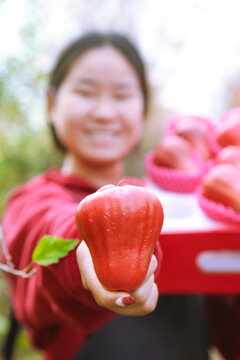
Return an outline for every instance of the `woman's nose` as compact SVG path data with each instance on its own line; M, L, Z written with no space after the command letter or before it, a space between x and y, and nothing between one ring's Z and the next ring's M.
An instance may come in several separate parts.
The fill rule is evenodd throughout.
M92 115L94 118L95 119L99 121L110 121L114 120L116 113L116 109L114 105L114 101L112 99L104 98L100 98L102 99L98 99L92 111Z

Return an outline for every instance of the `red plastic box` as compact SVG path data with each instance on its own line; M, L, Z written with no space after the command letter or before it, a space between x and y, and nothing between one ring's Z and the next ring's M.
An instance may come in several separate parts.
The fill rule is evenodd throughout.
M240 293L240 225L231 225L210 219L199 207L196 194L182 194L164 191L160 189L150 181L146 186L153 190L158 196L163 205L164 213L164 223L160 239L163 253L163 258L160 276L160 293L191 293L236 294Z

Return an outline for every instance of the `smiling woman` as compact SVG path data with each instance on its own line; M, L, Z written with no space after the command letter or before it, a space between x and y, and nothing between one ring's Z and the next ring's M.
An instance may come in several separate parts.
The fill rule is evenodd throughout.
M142 136L143 120L147 110L148 94L148 88L143 64L136 50L129 41L116 34L102 35L93 33L70 45L61 56L50 78L48 96L48 113L53 135L58 146L65 151L68 149L63 166L62 171L66 174L72 173L76 175L81 176L98 186L104 185L108 177L113 175L114 184L121 178L123 171L123 160L138 144ZM101 181L96 183L97 177L95 173L96 169L101 172Z
M68 46L60 56L50 78L48 97L48 116L55 138L65 151L65 158L62 169L50 169L17 189L10 195L3 217L3 229L5 242L16 268L24 268L29 262L35 245L45 233L69 239L79 237L74 216L79 201L102 186L110 183L117 184L124 174L124 161L126 157L140 141L144 116L147 105L147 85L142 61L133 45L123 36L116 34L97 34L93 33L79 39ZM122 306L123 302L118 300L128 293L107 291L98 283L93 286L90 292L83 289L82 278L86 279L85 285L95 276L91 258L82 240L79 251L73 251L59 263L47 268L39 265L37 274L27 281L23 278L11 278L13 310L18 320L26 326L33 343L46 351L47 359L70 359L86 339L87 335L118 313L124 313L140 315L150 312L155 308L158 297L158 291L152 275L158 263L154 255L147 277L137 290L142 293L147 286L147 294L141 297L141 301L137 301L138 291L134 307ZM15 211L22 213L17 224ZM132 179L132 183L143 184L142 181ZM11 232L13 221L15 231Z
M114 164L116 171L120 170L122 159L137 145L140 140L143 122L143 98L137 74L123 55L117 50L109 46L91 49L76 60L73 67L64 80L56 94L50 93L49 100L49 114L50 122L54 127L57 135L61 142L68 150L68 154L62 170L67 174L71 173L88 178L86 167L101 166L101 171Z
M5 243L16 269L24 269L30 262L33 251L40 238L46 234L67 239L80 238L75 222L75 212L80 201L88 195L109 184L117 185L124 176L124 164L126 159L141 139L143 125L148 103L148 89L144 65L135 46L124 36L117 34L102 34L90 33L72 43L62 52L50 77L48 96L48 117L55 140L65 152L65 156L62 168L51 168L16 189L9 195L3 218L3 230ZM156 358L186 360L207 360L207 340L202 298L187 296L158 296L159 278L159 267L162 257L158 238L143 282L134 291L109 291L97 279L90 253L83 239L81 239L80 245L57 263L48 266L36 265L37 273L29 279L9 277L13 308L18 321L25 325L32 343L45 351L47 360L69 360L75 358L79 360L112 359L137 359L142 360ZM129 234L129 244L136 235L137 220L130 222L127 218L123 225ZM137 186L145 186L144 179L130 178L131 184ZM114 229L111 236L117 241L117 234Z

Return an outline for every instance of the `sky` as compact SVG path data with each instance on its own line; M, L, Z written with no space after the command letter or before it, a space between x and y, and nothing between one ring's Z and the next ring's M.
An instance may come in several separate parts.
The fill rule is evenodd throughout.
M130 32L144 55L146 62L151 70L149 74L151 82L159 91L159 101L166 107L178 112L193 113L210 116L216 120L227 107L227 100L226 85L240 67L240 0L130 0L91 0L86 1L60 0L39 0L35 2L28 0L1 0L0 5L0 56L3 60L6 56L21 54L22 45L18 35L18 31L35 16L42 24L41 33L38 38L43 43L48 41L56 44L56 49L69 39L81 31L92 27L104 29L116 29Z
M192 27L192 31L189 33L171 78L164 91L164 99L165 103L171 103L173 100L176 107L183 110L187 107L190 111L202 111L215 117L224 110L226 106L225 100L227 96L225 86L235 73L240 67L240 1L220 1L212 1L202 14L196 19L196 23Z

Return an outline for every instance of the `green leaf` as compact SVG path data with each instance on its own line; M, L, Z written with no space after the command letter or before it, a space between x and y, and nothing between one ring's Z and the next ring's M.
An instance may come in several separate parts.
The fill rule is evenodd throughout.
M6 317L0 315L0 334L5 334L8 328L8 322L7 318L4 318Z
M64 257L72 250L78 245L79 241L78 239L65 239L58 237L58 238L48 235L44 235L40 240L34 250L32 256L32 260L37 263L41 265L46 266L58 262L60 258Z

